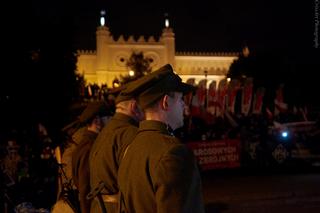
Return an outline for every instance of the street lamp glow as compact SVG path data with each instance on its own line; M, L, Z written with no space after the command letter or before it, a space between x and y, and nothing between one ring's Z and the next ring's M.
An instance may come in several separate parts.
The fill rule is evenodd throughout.
M132 70L129 71L129 76L133 77L135 74L136 73Z
M105 19L106 18L102 17L100 19L100 24L101 26L105 26Z
M120 86L121 85L117 82L113 82L113 87L116 88Z
M168 28L169 26L169 19L167 17L165 20L165 27Z
M287 131L283 131L281 134L283 138L287 138L288 136L288 132Z
M100 20L100 24L101 26L105 26L105 17L104 17L106 13L105 10L101 10L100 15L101 15Z

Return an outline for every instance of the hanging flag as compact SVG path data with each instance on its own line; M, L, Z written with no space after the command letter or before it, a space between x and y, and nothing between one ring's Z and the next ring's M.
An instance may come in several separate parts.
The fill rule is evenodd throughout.
M281 84L276 91L276 96L274 102L275 103L274 114L275 116L279 115L280 112L284 112L286 111L288 107L286 103L284 103L283 92L284 85L282 84Z
M38 123L38 131L40 135L44 136L48 136L48 134L47 130L43 124L42 123Z
M200 106L203 107L205 107L207 98L207 87L206 89L207 80L205 79L201 80L200 80L198 84L198 88L196 94L198 98Z
M263 102L263 100L265 93L265 88L263 87L259 87L255 93L253 104L253 108L252 113L255 114L261 114Z
M217 96L216 81L212 81L209 86L208 97L208 103L207 110L210 114L215 115L216 113L216 108L218 108Z
M188 92L190 93L184 95L185 108L185 115L189 116L191 112L191 106L194 94L193 95L193 90L192 92ZM185 82L190 85L195 86L195 79L193 78L189 79Z
M267 107L266 106L266 111L267 117L269 121L272 121L274 116L270 109Z
M241 113L247 116L249 113L251 105L252 100L253 86L253 79L251 78L247 78L244 83L243 89L242 89L241 106Z
M240 88L240 82L236 79L232 79L230 83L229 84L227 94L227 110L232 113L234 113L235 103L237 92Z
M219 108L217 108L216 113L217 116L222 116L224 114L226 102L226 97L227 93L228 83L226 79L221 79L218 85L217 97L218 103Z
M87 87L88 89L88 94L90 98L92 95L92 90L91 85L90 83Z
M206 79L202 79L204 80L199 81L196 92L192 99L191 110L191 114L194 116L201 116L201 114L205 106L206 100L206 92L207 94L206 85Z
M307 114L307 109L305 106L304 109L301 107L300 106L299 110L301 114L304 121L308 121Z

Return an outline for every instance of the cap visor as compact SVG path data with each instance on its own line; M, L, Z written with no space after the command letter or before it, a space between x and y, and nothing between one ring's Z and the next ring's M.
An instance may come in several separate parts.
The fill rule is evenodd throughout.
M178 86L178 91L184 93L182 94L186 94L194 91L197 89L195 87L189 84L188 84L181 82Z

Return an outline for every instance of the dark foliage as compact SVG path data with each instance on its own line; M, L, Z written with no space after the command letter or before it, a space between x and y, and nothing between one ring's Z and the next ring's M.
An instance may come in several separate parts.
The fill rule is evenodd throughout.
M15 123L19 123L16 121L38 120L44 122L48 127L60 128L63 124L66 117L67 108L73 100L79 98L79 83L74 72L76 69L76 59L75 50L73 47L73 22L72 18L62 13L61 17L48 14L39 18L41 11L34 11L31 5L25 5L24 10L18 11L20 16L25 18L19 20L19 25L10 25L6 30L6 40L9 45L5 47L6 56L4 62L4 67L7 67L1 80L1 86L0 99L1 105L5 107L1 113L8 122Z
M278 51L278 52L262 51L251 54L247 57L240 55L239 59L235 60L231 65L227 77L239 79L241 82L247 77L252 77L254 80L254 88L262 87L266 87L266 94L265 98L267 103L272 103L275 95L275 91L280 84L284 84L284 97L286 102L290 104L301 105L309 104L310 105L319 105L319 101L312 97L312 92L316 90L317 79L315 75L316 70L320 68L315 59L315 54L311 52L303 53L306 55L299 55L292 52L291 53Z
M121 78L120 80L121 84L124 84L131 81L139 78L151 72L152 69L150 65L151 65L152 62L150 58L144 57L144 56L143 52L133 52L128 60L126 64L128 68L134 72L134 75L132 76L128 75L124 76L120 76Z

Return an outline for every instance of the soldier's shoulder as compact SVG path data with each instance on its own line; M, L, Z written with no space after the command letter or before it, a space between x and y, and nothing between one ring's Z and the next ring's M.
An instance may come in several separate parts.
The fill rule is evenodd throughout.
M135 137L138 131L138 127L131 125L127 125L129 126L125 126L121 128L115 129L114 133L116 137L127 138L127 139Z
M159 150L164 150L162 151L167 152L165 151L173 148L171 147L175 147L178 146L183 145L179 139L173 136L161 134L156 134L152 136L152 141L154 145L155 146L159 148Z
M161 143L164 144L165 144L167 152L167 153L171 153L173 154L175 153L179 155L179 154L184 155L189 155L191 152L189 148L183 143L182 143L180 139L176 137L168 135L162 135L161 138Z
M168 135L163 135L163 133L160 137L167 143L173 145L177 144L176 145L182 144L179 138L178 138L174 136Z

